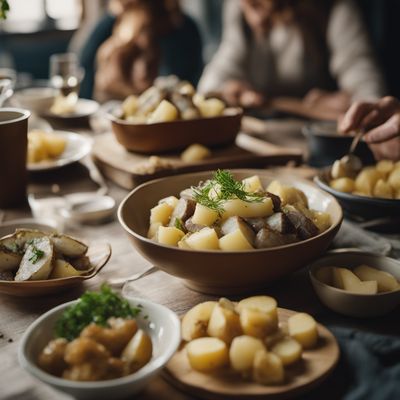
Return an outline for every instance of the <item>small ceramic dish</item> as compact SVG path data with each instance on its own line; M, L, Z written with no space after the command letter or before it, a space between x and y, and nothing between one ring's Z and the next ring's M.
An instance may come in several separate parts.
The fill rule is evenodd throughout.
M83 382L71 381L48 374L37 366L37 359L40 352L53 337L54 327L56 321L65 309L77 301L66 303L52 309L36 320L27 330L21 340L18 353L20 365L36 378L58 390L79 399L109 399L126 398L142 389L154 375L158 373L175 353L181 341L180 332L180 321L176 314L164 306L156 304L148 300L136 298L127 299L133 306L142 305L142 311L136 318L139 327L144 330L150 335L153 346L153 356L149 363L135 373L121 378L94 382Z
M329 187L330 167L320 170L318 174L314 179L315 183L322 189L334 196L339 202L343 209L351 215L359 216L366 219L395 216L400 214L400 200L392 199L376 198L341 192L330 187Z
M15 99L21 107L28 109L33 112L37 114L41 114L46 112L50 109L53 104L58 92L59 91L51 87L33 87L29 88L23 89L16 91L14 95Z
M373 295L368 295L352 293L332 286L322 282L316 278L316 271L320 268L326 266L334 266L352 269L359 265L364 264L383 271L391 273L396 279L400 281L400 262L394 259L387 257L364 252L357 250L345 250L334 251L319 259L310 265L309 272L312 284L317 295L323 304L334 311L341 314L353 317L377 317L388 313L400 305L400 289L393 291L380 293Z
M77 119L86 118L96 113L99 109L99 105L96 101L87 99L78 99L75 107L75 111L67 113L60 114L56 114L47 109L46 112L41 113L42 116L51 119L60 121L64 120L65 121Z
M215 147L233 144L240 128L243 111L239 108L227 108L221 116L206 118L202 118L187 120L179 120L168 122L149 124L137 124L124 120L119 117L117 112L109 113L108 117L111 121L114 134L118 142L128 150L145 154L149 154L170 152L183 149L194 143L198 143L210 147Z
M90 271L86 275L74 276L64 278L30 281L12 281L0 280L0 293L21 297L27 297L40 296L60 292L71 287L79 284L86 280L90 279L97 275L106 264L110 258L112 253L110 244L104 243L96 243L89 246L87 254L91 267Z

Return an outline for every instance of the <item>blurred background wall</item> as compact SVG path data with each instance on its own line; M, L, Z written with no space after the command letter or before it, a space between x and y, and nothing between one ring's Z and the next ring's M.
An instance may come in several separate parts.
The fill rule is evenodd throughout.
M6 21L0 23L0 67L12 67L22 74L20 81L28 84L31 79L48 79L48 60L51 53L64 52L68 49L78 52L96 23L106 11L108 0L70 0L66 1L54 0L9 0L11 11ZM400 46L397 40L400 36L400 24L398 18L400 14L400 0L357 0L362 11L375 49L387 81L390 93L400 98ZM208 61L217 48L221 33L221 11L224 0L181 0L182 7L198 23L203 39L204 61Z

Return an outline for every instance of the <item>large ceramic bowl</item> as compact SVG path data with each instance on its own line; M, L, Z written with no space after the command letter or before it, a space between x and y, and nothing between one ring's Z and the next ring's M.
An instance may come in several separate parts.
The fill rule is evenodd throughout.
M186 120L149 124L136 124L119 118L113 113L108 114L112 124L112 129L119 143L128 150L146 154L162 153L167 152L181 150L194 143L202 144L206 146L213 147L228 145L234 143L236 137L240 129L242 114L242 110L238 108L229 108L225 110L223 115L217 117Z
M373 198L373 197L362 196L349 193L342 192L334 189L329 186L330 174L330 167L322 169L314 179L316 184L322 189L331 194L337 199L343 208L349 215L361 217L368 220L368 219L388 217L394 217L400 215L400 200L396 199Z
M150 209L162 198L171 195L179 195L180 191L212 177L212 172L204 172L177 176L156 180L143 184L132 191L121 203L118 214L120 222L127 233L135 249L145 258L153 264L168 273L184 279L186 285L193 289L201 292L222 295L245 293L264 288L269 283L285 276L303 267L321 255L329 245L340 227L342 219L342 210L334 197L320 190L310 182L295 177L291 178L285 177L262 170L233 170L232 172L236 179L241 179L255 174L259 175L264 186L274 179L278 179L285 184L296 187L304 191L308 198L310 207L317 210L327 212L331 215L332 223L331 227L321 234L310 239L288 245L265 249L237 252L207 251L200 251L181 249L175 247L165 246L146 238L149 222Z
M66 393L78 399L113 399L126 398L142 389L156 373L160 371L176 351L180 343L180 322L176 314L165 307L143 299L131 298L127 300L134 306L142 305L142 311L136 319L140 328L145 330L150 336L153 344L153 356L149 363L135 373L121 378L94 382L77 382L64 379L48 374L37 366L37 359L40 352L53 337L53 333L56 320L69 305L76 303L76 301L69 302L54 308L43 315L28 328L21 341L19 348L18 356L21 366L36 378L58 390Z
M385 292L372 295L367 295L348 292L334 287L317 279L316 273L321 267L330 266L334 266L343 267L351 269L363 264L392 274L396 279L400 281L400 261L380 255L371 254L356 250L339 250L331 253L319 259L312 264L309 271L312 284L317 295L323 304L334 311L338 313L353 317L377 317L388 313L400 305L400 288L391 292Z

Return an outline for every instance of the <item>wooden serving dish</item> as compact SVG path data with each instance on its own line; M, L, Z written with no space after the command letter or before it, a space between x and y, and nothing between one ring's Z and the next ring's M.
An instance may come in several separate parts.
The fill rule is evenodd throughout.
M168 122L149 124L136 124L119 118L115 115L111 113L107 115L111 121L113 131L118 142L128 150L146 154L164 153L183 149L194 143L198 143L210 147L214 147L228 145L233 143L240 128L243 111L239 108L227 108L221 116L209 118L201 118L189 120L179 120Z
M256 398L272 400L273 399L280 400L297 396L311 389L323 381L333 370L338 362L340 353L338 344L332 333L322 325L318 323L319 341L315 349L303 351L302 361L285 368L286 380L284 384L267 386L242 379L238 374L228 370L213 374L207 374L195 371L190 367L186 353L185 348L181 348L171 359L163 373L163 377L176 387L194 396L206 399L241 399ZM285 322L292 315L297 313L291 310L279 308L278 312L280 321Z

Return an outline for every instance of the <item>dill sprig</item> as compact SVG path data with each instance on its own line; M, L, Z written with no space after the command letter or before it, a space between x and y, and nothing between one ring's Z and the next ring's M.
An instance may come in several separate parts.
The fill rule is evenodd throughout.
M246 202L262 202L265 197L262 193L254 193L246 191L245 186L242 182L235 180L233 176L229 171L223 170L217 170L214 174L212 179L197 187L192 187L194 198L196 202L217 212L221 215L224 210L223 205L225 201L236 198Z

